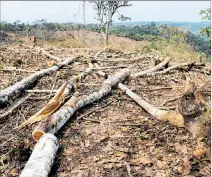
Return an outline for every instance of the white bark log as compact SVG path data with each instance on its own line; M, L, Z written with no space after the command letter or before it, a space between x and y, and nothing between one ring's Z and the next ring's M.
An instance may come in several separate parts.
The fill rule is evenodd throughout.
M53 66L49 68L38 71L31 75L26 78L25 78L20 81L9 87L4 89L5 90L0 91L0 105L3 104L7 103L13 96L16 96L22 92L26 89L30 87L34 82L44 76L52 73L67 65L71 63L76 59L80 57L78 55L77 57L69 58L68 58L64 61L61 63L57 64L57 66Z
M46 134L42 136L39 141L36 145L27 163L20 176L21 177L47 177L51 169L52 164L53 164L56 153L59 147L58 141L57 139L54 135L50 134Z
M189 62L182 63L175 65L171 66L168 68L158 72L148 73L147 76L152 76L156 75L169 73L170 71L182 68L186 66L204 66L204 63L197 63L194 61Z
M170 60L170 58L166 58L165 60L154 67L148 69L144 71L139 72L132 75L132 79L133 78L144 76L150 74L148 73L152 73L160 69L166 65Z
M46 51L42 48L38 48L46 57L57 61L57 62L61 62L64 60L62 58L52 55Z
M175 111L167 111L161 110L155 107L144 100L136 94L129 89L124 85L120 83L119 82L118 87L123 91L130 97L135 101L144 109L153 116L160 120L166 120L173 124L178 126L180 127L184 127L184 119L180 113Z
M100 89L100 90L82 98L78 99L78 97L74 95L71 99L64 104L57 112L50 116L49 116L45 122L41 122L36 129L32 132L33 138L37 141L44 134L48 132L54 134L61 128L74 113L76 111L79 109L100 99L106 95L111 92L111 88L123 80L130 75L130 70L128 69L122 69L121 71L112 76L110 76L103 82L103 86Z
M137 61L147 58L147 56L143 56L145 55L138 57L139 58L129 59L118 58L116 59L95 59L95 61L110 62L124 62L122 61L131 62Z

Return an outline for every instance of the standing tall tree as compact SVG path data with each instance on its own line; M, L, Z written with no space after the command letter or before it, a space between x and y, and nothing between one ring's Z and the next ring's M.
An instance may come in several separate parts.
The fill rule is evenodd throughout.
M100 22L101 28L101 33L103 33L104 34L105 42L106 47L108 44L108 40L109 28L112 22L112 19L115 13L117 13L119 14L119 20L124 21L131 19L122 15L118 13L118 10L119 8L124 7L131 6L131 4L128 4L128 1L89 1L94 4L93 8L96 12L96 16L98 16L94 18L96 19Z

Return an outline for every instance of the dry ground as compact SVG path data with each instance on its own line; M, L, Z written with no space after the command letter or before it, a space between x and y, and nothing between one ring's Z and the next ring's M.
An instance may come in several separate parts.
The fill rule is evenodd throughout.
M193 152L198 145L197 138L192 136L190 132L184 128L178 128L166 122L159 121L150 115L117 88L114 88L111 94L96 102L78 111L74 115L56 135L59 139L60 147L51 171L50 176L55 177L82 176L96 176L121 177L130 176L129 170L132 176L145 177L190 176L210 176L210 154L208 153L200 159L194 157ZM31 126L19 131L13 131L12 129L34 114L46 104L53 94L47 93L37 93L32 95L28 101L10 115L0 122L0 174L4 176L17 176L24 167L30 155L35 144L32 139L31 132L36 125ZM138 78L135 80L129 80L124 82L132 90L147 101L157 107L161 107L162 102L183 93L183 88L178 86L183 86L185 83L185 77L184 72L196 81L196 85L200 86L210 77L196 70L179 71L161 76ZM48 59L34 50L30 50L22 46L14 45L2 45L0 59L2 67L8 66L12 66L33 71L46 68ZM81 61L86 59L82 57L77 61L65 68L54 74L44 77L38 81L32 89L58 89L60 85L75 75L85 70L89 66L84 62ZM97 75L97 71L95 69L91 74L84 79L77 85L77 90L82 95L91 93L100 87L104 79ZM4 89L31 74L30 73L14 71L0 71L0 89ZM127 65L131 70L134 73L151 67L151 60L147 57L139 62L99 62L99 66L108 66ZM94 56L98 50L66 48L60 49L46 47L47 50L57 56L64 57L79 53L83 54L86 58ZM115 57L129 59L135 58L146 53L138 51L134 53L128 54L119 50L110 50L106 53L108 59ZM210 149L210 136L202 140L207 148ZM176 105L176 100L164 105L169 109ZM19 100L15 100L12 104L0 109L1 113L5 111ZM111 69L103 71L109 75L114 73L119 69ZM98 108L100 108L91 114L81 117L85 114ZM99 59L105 59L105 53L99 56ZM163 89L153 90L158 87L168 87ZM205 96L209 100L210 96Z

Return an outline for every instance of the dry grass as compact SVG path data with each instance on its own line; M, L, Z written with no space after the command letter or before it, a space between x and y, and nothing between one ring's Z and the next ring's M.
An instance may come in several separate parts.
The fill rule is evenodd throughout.
M168 56L172 58L172 61L177 62L182 62L195 60L199 60L199 57L202 56L202 60L206 62L208 60L205 55L199 53L193 50L192 47L185 43L178 44L169 44L165 41L157 41L153 43L146 41L135 41L128 38L119 37L112 35L109 38L109 46L111 49L120 50L124 52L132 52L136 51L142 53L150 53L154 55L158 55L164 57ZM58 48L90 48L98 50L104 47L104 41L103 37L100 33L82 30L77 31L65 32L56 32L52 39L47 42L45 42L45 46L54 46ZM157 51L153 50L157 48Z

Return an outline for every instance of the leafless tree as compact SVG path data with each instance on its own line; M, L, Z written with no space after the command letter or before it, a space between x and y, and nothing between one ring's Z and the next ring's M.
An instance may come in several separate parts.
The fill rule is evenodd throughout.
M93 8L96 12L96 16L95 19L96 19L100 22L101 28L101 33L103 33L104 34L105 42L106 47L108 44L108 37L110 24L112 23L112 19L114 14L117 13L119 14L119 20L124 21L130 19L130 18L124 16L118 13L118 9L122 7L132 6L130 5L132 4L128 4L128 1L91 1L89 2L94 4Z

